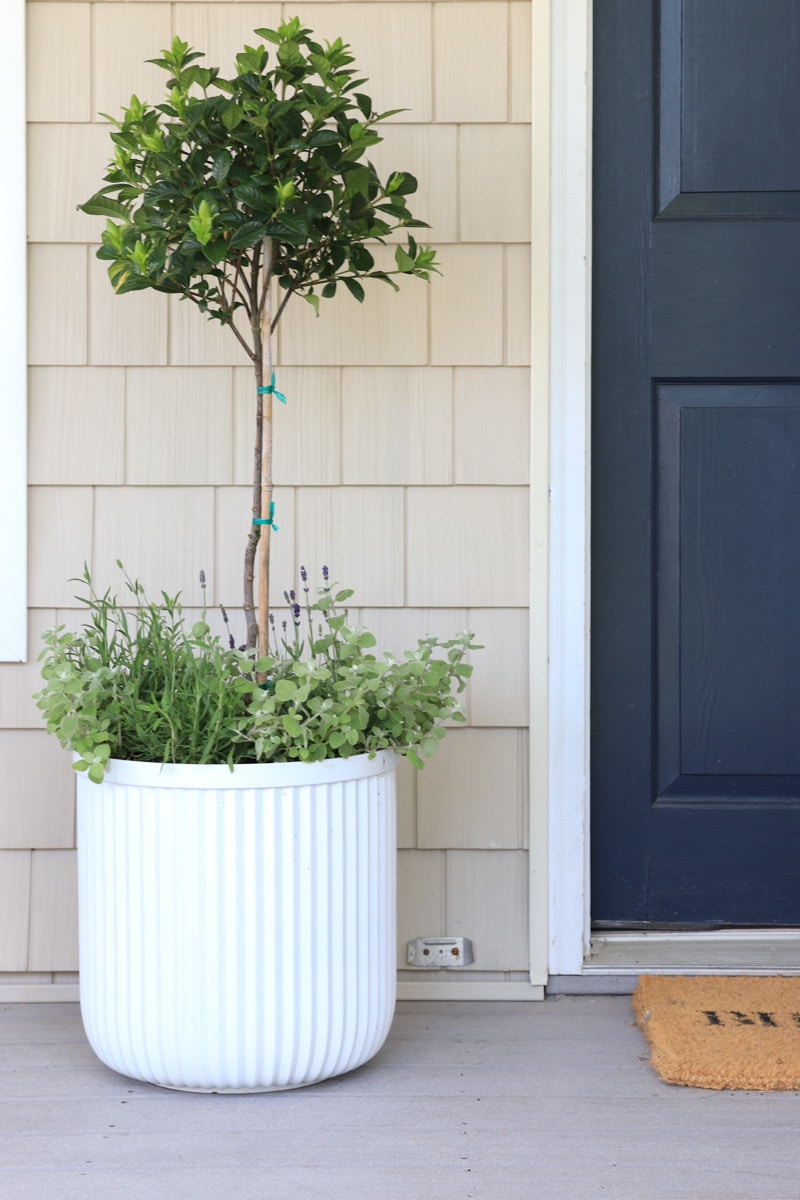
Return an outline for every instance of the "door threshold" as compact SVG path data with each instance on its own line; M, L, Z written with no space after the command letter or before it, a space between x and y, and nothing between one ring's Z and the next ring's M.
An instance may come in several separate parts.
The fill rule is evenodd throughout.
M787 929L731 929L690 932L682 931L629 931L596 933L591 939L590 957L584 963L583 974L625 975L640 974L705 974L800 975L800 928Z

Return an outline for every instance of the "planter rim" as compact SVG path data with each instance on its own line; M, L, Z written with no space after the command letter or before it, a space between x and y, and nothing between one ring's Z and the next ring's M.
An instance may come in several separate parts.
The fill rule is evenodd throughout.
M236 764L232 772L227 764L177 764L116 759L109 759L104 783L136 786L187 789L215 787L219 789L291 787L333 784L359 778L367 778L392 770L397 764L399 757L393 750L379 750L371 758L368 753L310 763L295 761Z

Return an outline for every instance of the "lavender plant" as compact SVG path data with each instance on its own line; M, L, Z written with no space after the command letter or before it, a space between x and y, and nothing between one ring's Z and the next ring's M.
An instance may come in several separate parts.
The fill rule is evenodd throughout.
M77 634L60 626L45 633L42 672L46 684L35 698L51 732L76 755L75 768L101 783L111 758L180 763L240 763L267 761L314 761L393 749L420 769L444 735L443 722L465 720L458 698L473 670L465 658L476 643L468 631L444 642L428 636L400 659L372 654L375 636L350 622L343 606L353 593L333 586L324 567L322 584L313 596L305 570L301 568L302 597L287 591L287 616L279 622L273 614L270 652L237 647L229 630L226 642L211 631L206 612L189 626L179 597L162 594L158 603L148 599L140 583L126 576L128 607L109 591L97 596L87 569L82 578L87 619Z

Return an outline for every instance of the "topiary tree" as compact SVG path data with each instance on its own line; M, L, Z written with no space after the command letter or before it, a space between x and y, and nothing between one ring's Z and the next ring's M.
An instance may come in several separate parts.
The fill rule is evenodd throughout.
M438 267L434 251L408 235L406 247L396 245L393 269L378 268L368 244L384 242L395 230L426 225L412 217L405 198L416 190L416 180L407 172L394 172L383 183L364 153L382 139L375 128L397 111L376 113L357 76L349 46L338 39L322 46L296 17L274 29L258 29L254 32L275 48L272 58L264 45L246 46L236 57L237 73L230 79L196 61L204 56L176 37L160 59L150 60L169 74L165 101L151 108L134 96L111 134L116 150L104 177L106 185L78 208L108 218L97 257L109 261L108 275L117 294L150 288L179 295L231 330L254 365L256 388L252 526L247 539L244 564L244 601L248 646L267 649L270 536L275 527L272 472L272 411L276 390L270 339L292 295L300 295L319 312L319 299L333 297L341 283L358 302L364 299L363 279L378 279L398 289L394 277L413 275L426 280ZM257 604L254 597L256 551L260 545Z

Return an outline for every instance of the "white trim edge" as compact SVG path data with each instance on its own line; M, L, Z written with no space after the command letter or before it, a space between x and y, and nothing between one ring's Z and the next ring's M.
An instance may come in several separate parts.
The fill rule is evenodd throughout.
M545 990L543 985L534 985L523 982L511 982L507 983L490 981L439 983L431 981L399 981L397 995L398 1001L540 1001L545 999Z
M492 982L435 983L431 981L409 981L398 983L397 1001L541 1001L545 998L544 987L517 982L508 983ZM79 1001L79 984L23 984L0 985L0 1003L69 1002L74 1003Z
M25 109L19 98L25 96L25 0L15 0L4 7L0 23L6 48L4 72L0 73L0 109L9 115L4 134L4 171L12 183L0 196L0 218L4 234L6 276L11 285L0 296L0 361L3 365L3 381L0 400L0 492L3 516L0 526L0 662L23 662L27 655L27 415L26 411L27 355L27 302Z
M46 984L21 983L0 985L0 1004L16 1003L63 1002L79 1002L79 987L78 983L60 984Z
M580 974L588 948L589 928L588 899L589 754L588 741L589 608L588 604L591 195L590 152L591 114L591 0L551 0L552 40L552 186L550 393L550 604L549 796L550 974Z

